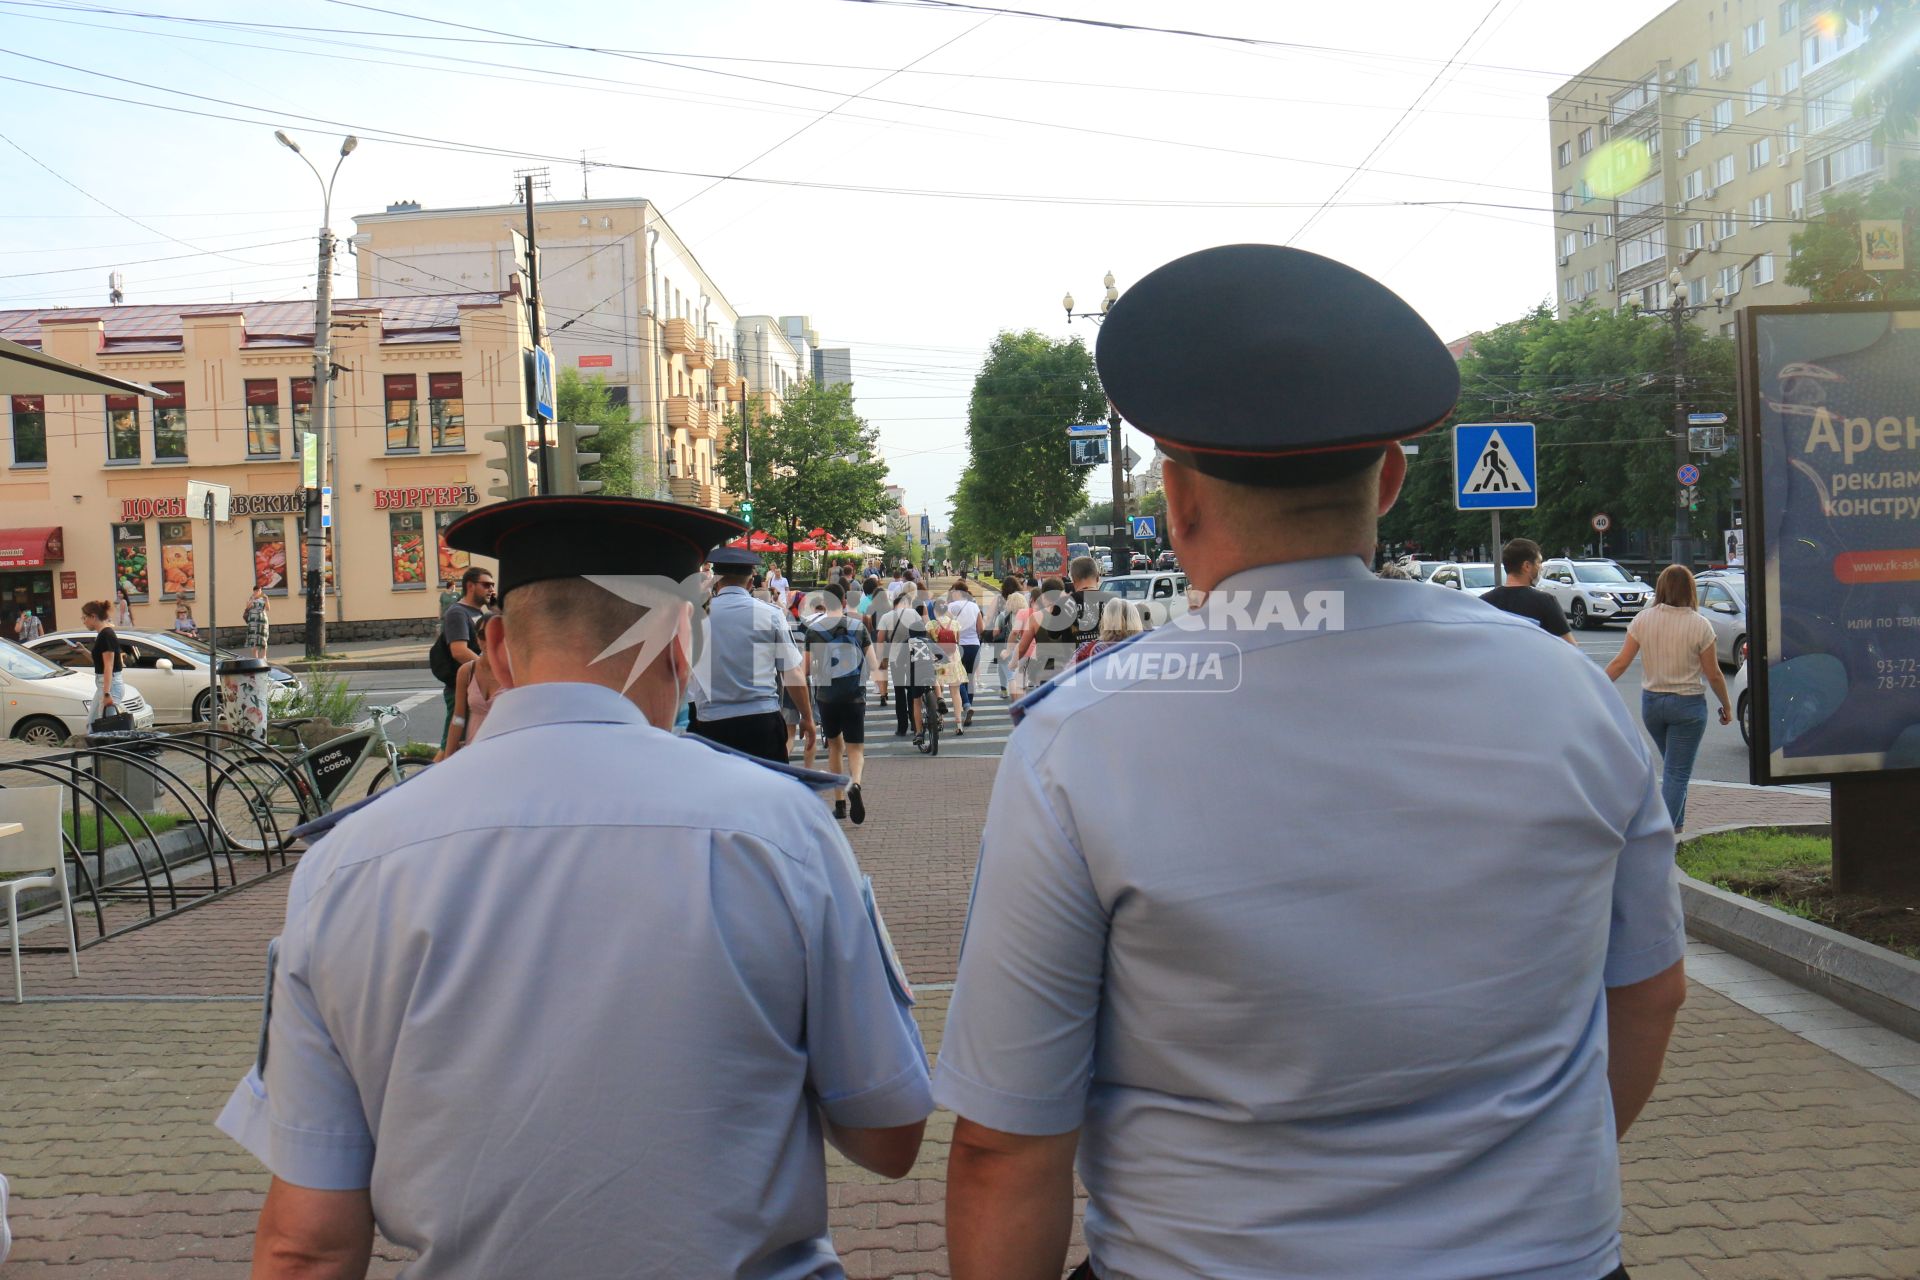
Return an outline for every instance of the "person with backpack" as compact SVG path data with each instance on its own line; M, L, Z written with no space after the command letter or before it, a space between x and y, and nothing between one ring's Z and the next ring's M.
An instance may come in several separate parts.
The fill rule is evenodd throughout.
M440 632L429 652L428 659L431 672L442 684L448 725L453 717L458 673L461 667L478 656L476 626L495 590L495 575L491 570L471 565L461 577L462 596L443 615Z
M805 667L817 709L820 732L827 742L827 772L840 774L843 746L849 787L834 792L834 817L849 817L856 825L864 822L866 811L862 790L865 730L865 679L873 648L872 639L861 620L844 612L844 587L831 580L815 593L823 610L805 626Z

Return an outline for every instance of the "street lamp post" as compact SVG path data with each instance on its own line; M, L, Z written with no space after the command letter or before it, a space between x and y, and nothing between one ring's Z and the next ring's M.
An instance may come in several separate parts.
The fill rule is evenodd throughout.
M1128 495L1124 463L1124 447L1121 417L1109 400L1109 431L1112 507L1110 545L1112 549L1114 572L1122 575L1131 571L1131 541L1128 518ZM1076 318L1100 323L1118 298L1115 275L1109 271L1103 279L1104 291L1099 312L1078 313L1074 311L1074 298L1070 292L1063 297L1062 302L1069 324Z
M357 137L345 136L331 175L324 177L286 132L275 130L275 139L301 159L315 175L323 195L323 216L318 237L312 412L314 424L314 449L310 457L316 483L307 490L306 513L307 572L304 648L308 660L318 660L325 652L324 602L322 596L324 545L320 488L328 483L327 466L329 439L331 356L331 322L333 241L330 229L331 187L345 158L357 147Z
M1691 318L1708 310L1707 303L1689 305L1689 292L1679 269L1675 267L1668 276L1670 300L1665 310L1671 329L1673 344L1674 427L1670 433L1674 442L1675 475L1689 460L1688 412L1686 403L1685 344L1686 325ZM1672 563L1687 564L1691 559L1691 538L1688 493L1691 486L1677 486L1675 493L1675 522L1670 551ZM1727 293L1717 284L1711 292L1711 309L1716 312L1724 310ZM1638 310L1642 304L1638 296L1628 299L1628 307Z

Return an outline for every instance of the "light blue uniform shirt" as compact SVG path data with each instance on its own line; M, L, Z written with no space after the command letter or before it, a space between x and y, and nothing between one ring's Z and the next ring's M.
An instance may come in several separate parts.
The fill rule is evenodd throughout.
M916 1122L931 1110L924 1054L904 992L893 978L853 855L820 801L804 786L752 762L651 727L628 701L598 685L540 684L500 694L476 743L342 822L297 865L274 978L266 1065L239 1084L218 1123L284 1181L320 1189L370 1188L375 1216L390 1239L421 1251L410 1280L543 1276L840 1277L828 1230L820 1110L839 1125L877 1129Z
M1084 1235L1105 1280L1325 1278L1597 1280L1617 1265L1620 1190L1606 1059L1604 987L1640 982L1674 965L1685 951L1669 821L1639 730L1595 664L1534 624L1445 588L1373 578L1356 558L1264 566L1223 582L1189 631L1169 625L1107 652L1032 699L997 775L935 1088L938 1102L999 1131L1047 1135L1082 1128L1078 1170L1090 1194ZM1151 749L1163 772L1152 788L1114 788L1112 760L1131 744ZM1336 623L1340 629L1230 628L1235 592L1254 592L1247 614Z
M776 606L755 599L743 588L726 586L712 595L706 616L702 670L695 691L696 714L703 722L778 711L781 674L800 665L801 655L792 635L792 619Z

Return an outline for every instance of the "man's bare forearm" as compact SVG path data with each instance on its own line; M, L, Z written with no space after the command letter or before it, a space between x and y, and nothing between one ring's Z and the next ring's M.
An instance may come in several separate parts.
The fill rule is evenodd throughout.
M1657 1084L1678 1011L1685 1000L1686 983L1683 961L1644 982L1607 990L1609 1057L1608 1075L1616 1119L1616 1135L1624 1135L1649 1100Z
M250 1275L252 1280L363 1280L369 1267L374 1224L367 1190L338 1192L309 1190L274 1178L259 1218Z
M1073 1201L1073 1156L1079 1133L1028 1139L983 1128L962 1118L957 1122L948 1171L947 1234L953 1280L1057 1280L1063 1271L1071 1232Z

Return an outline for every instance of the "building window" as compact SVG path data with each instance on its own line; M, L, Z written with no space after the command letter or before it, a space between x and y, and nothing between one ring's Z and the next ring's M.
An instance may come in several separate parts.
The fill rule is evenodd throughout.
M1784 131L1782 149L1783 154L1792 154L1800 150L1801 140L1801 127L1799 121L1787 121Z
M265 594L284 596L288 593L288 573L289 563L284 518L274 517L253 520L251 528L255 583Z
M1816 191L1823 191L1839 184L1872 172L1880 166L1884 158L1880 149L1871 138L1864 138L1839 150L1822 157L1812 163L1812 172Z
M1585 225L1581 234L1582 247L1592 247L1596 242L1597 238L1595 224L1590 222Z
M1570 211L1573 206L1573 191L1570 189L1565 189L1560 192L1559 198L1560 208L1562 212Z
M1716 238L1724 241L1734 236L1739 228L1740 222L1738 213L1729 209L1716 215Z
M1770 137L1763 137L1749 143L1749 171L1757 171L1769 165L1772 159L1772 141Z
M464 449L464 406L462 376L459 372L429 374L430 403L429 412L432 447L436 449Z
M1860 94L1861 86L1859 80L1849 80L1831 88L1825 93L1808 101L1806 110L1807 130L1815 133L1851 121L1853 117L1853 104Z
M1581 155L1589 154L1594 148L1594 130L1589 126L1578 134L1578 148Z
M106 399L107 454L109 463L124 463L139 462L141 455L138 397L129 395L108 395Z
M150 597L149 566L145 523L111 525L111 537L113 548L115 587L128 593L130 603L146 603Z
M17 467L44 467L47 462L46 421L43 397L18 395L11 398L13 465Z
M1771 192L1761 196L1755 197L1750 201L1749 219L1753 226L1759 227L1772 221L1773 214L1773 200Z
M1734 180L1736 169L1734 157L1729 154L1717 159L1714 166L1713 185L1717 187L1728 185Z
M1741 285L1742 269L1738 264L1721 268L1718 275L1718 284L1728 297L1732 297L1739 292Z
M1570 231L1563 233L1561 240L1561 256L1566 259L1574 254L1576 246L1576 233Z
M1703 196L1705 187L1704 170L1697 169L1687 173L1683 179L1682 195L1684 199L1689 200L1699 199Z
M1702 120L1696 116L1688 119L1684 122L1682 132L1682 146L1690 147L1699 143L1704 135Z
M1703 274L1688 281L1688 295L1690 300L1695 303L1700 303L1708 300L1706 278Z
M332 594L335 588L333 530L329 527L323 530L323 594ZM305 595L308 564L308 540L303 536L298 541L301 570L298 583L299 592Z
M453 589L470 563L470 558L467 552L455 549L447 544L447 529L464 513L457 510L436 511L434 519L437 551L438 580L442 589Z
M1723 41L1715 45L1710 52L1710 67L1712 75L1716 78L1722 77L1729 72L1732 64L1731 43Z
M195 589L194 521L160 521L159 537L162 566L161 599L192 598Z
M1768 105L1768 82L1764 78L1748 86L1745 97L1745 114L1750 115Z
M1801 218L1805 211L1805 180L1795 180L1789 183L1787 190L1789 216L1796 219Z
M1770 254L1763 254L1754 260L1753 267L1753 283L1757 285L1770 284L1774 279L1774 256Z
M1742 44L1745 54L1754 54L1766 45L1766 24L1764 18L1745 25L1742 34Z
M1561 142L1556 147L1557 167L1563 168L1571 163L1572 155L1571 143Z
M1800 83L1800 63L1795 59L1783 65L1779 70L1778 80L1782 98L1798 90Z
M1787 0L1779 6L1779 18L1778 29L1784 36L1793 32L1800 26L1800 9L1799 0Z
M310 378L293 378L289 384L291 410L290 425L293 436L293 454L298 457L303 452L303 436L313 432L313 397L314 381Z
M1596 292L1598 287L1598 272L1596 268L1589 268L1584 271L1583 288L1583 296Z
M1691 222L1685 229L1685 247L1690 250L1697 250L1703 248L1705 243L1705 222Z
M422 513L418 510L389 512L389 536L392 582L395 588L425 590L427 583L426 556Z
M188 453L187 418L184 383L155 383L155 387L164 394L154 399L153 428L154 460L158 462L185 461Z
M1619 270L1623 273L1652 262L1661 261L1665 256L1665 245L1662 231L1657 229L1647 234L1622 241L1619 246Z
M415 375L389 375L384 378L386 416L386 447L388 452L417 451L419 445L417 427L417 379Z
M1733 104L1731 99L1721 99L1714 104L1712 115L1712 125L1715 132L1722 131L1731 126L1733 119Z
M1852 51L1864 42L1867 32L1866 23L1848 22L1835 33L1838 23L1830 25L1816 22L1815 29L1802 40L1802 62L1806 71L1810 72Z
M1677 87L1683 89L1696 88L1699 82L1698 60L1690 62L1680 69L1676 76L1675 82Z
M279 415L279 384L277 379L248 379L244 386L246 406L247 436L247 450L250 456L278 456L281 451Z

